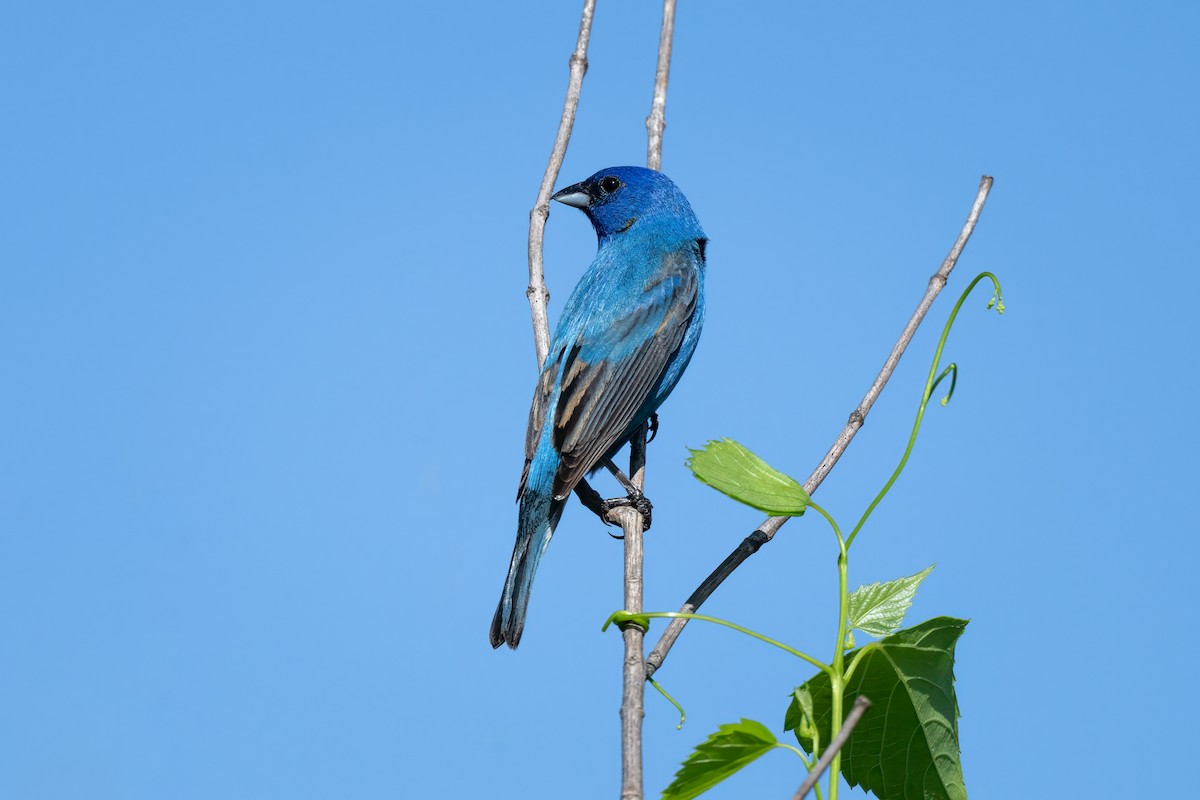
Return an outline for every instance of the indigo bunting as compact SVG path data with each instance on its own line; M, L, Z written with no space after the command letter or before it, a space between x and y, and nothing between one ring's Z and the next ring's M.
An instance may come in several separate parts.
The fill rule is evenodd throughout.
M702 328L706 237L686 198L670 179L658 172L640 167L613 167L557 192L551 199L581 209L595 227L599 250L565 305L534 391L526 435L525 464L518 491L518 530L507 578L490 630L492 647L505 643L515 650L521 638L534 576L569 496L585 477L628 442L673 390L692 357Z

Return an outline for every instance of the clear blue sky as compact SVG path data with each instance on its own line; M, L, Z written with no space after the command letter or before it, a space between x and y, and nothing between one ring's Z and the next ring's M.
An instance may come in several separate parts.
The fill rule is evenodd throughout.
M485 636L512 546L525 420L535 372L525 292L526 225L561 107L580 3L43 3L9 8L0 27L0 697L0 798L77 798L614 797L617 787L620 637L598 626L620 603L620 548L582 508L570 507L543 564L521 650L492 652ZM650 454L647 607L672 610L761 518L697 483L684 470L685 447L731 435L798 477L808 475L860 397L960 227L982 172L997 178L984 218L953 279L858 439L818 496L842 521L852 521L893 466L913 415L934 341L955 294L983 268L1000 274L1009 311L1000 319L972 299L946 351L962 368L954 402L931 411L910 468L855 545L851 583L887 580L936 563L909 620L945 614L972 618L956 665L966 779L972 798L1175 795L1195 744L1186 634L1196 579L1196 216L1200 15L1192 3L726 4L680 3L663 169L684 188L710 236L709 319L693 366L666 407ZM658 676L690 714L682 733L667 703L647 696L647 787L653 797L691 748L720 723L751 716L780 731L787 694L810 670L724 630L692 625ZM600 2L577 128L560 186L612 164L642 163L659 17L656 3ZM798 520L724 585L706 609L823 655L833 647L834 547L822 525ZM546 256L554 315L595 249L583 215L561 206L550 216ZM798 761L772 753L711 797L788 797L800 780Z

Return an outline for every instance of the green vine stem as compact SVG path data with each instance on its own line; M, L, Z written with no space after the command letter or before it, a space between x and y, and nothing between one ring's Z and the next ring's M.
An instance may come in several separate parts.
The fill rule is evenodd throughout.
M779 748L786 749L795 753L800 758L807 768L811 770L813 762L809 759L805 753L798 748L781 742L774 743L774 746Z
M859 649L855 656L847 667L844 676L844 680L847 684L857 668L860 662L867 653L878 647L878 642L870 642Z
M830 742L835 741L843 722L843 712L842 705L845 682L844 659L848 620L848 549L849 541L842 541L839 533L838 577L839 583L839 622L831 673L831 721ZM830 800L836 800L838 791L838 776L840 772L841 751L838 751L831 762L829 790Z
M810 773L814 767L815 760L809 759L803 751L796 747L780 742L776 742L773 747L786 749L795 753L801 760ZM819 784L814 784L813 788L818 800L823 800L823 794Z
M934 382L932 389L934 392L944 378L949 374L951 381L951 385L946 395L939 401L941 406L945 407L951 399L956 386L958 369L956 363L952 362L938 377Z
M825 518L830 525L837 539L839 546L839 550L846 548L846 543L838 525L830 513L814 502L809 498L807 503L807 507L812 508Z
M903 470L912 451L922 423L927 404L937 385L948 373L952 376L950 391L944 399L942 405L946 404L953 392L956 381L957 368L954 364L939 376L938 372L941 356L951 329L962 306L976 285L987 277L993 285L993 294L987 305L988 310L995 307L998 313L1003 313L1004 307L1000 283L994 274L985 271L976 276L961 294L945 324L937 345L923 395L906 448L898 465L889 479L867 508L859 521L846 540L846 548L850 546L871 514L891 488Z
M623 610L612 613L601 628L606 631L610 624L616 624L620 627L625 624L643 624L643 620L654 618L669 619L682 619L704 621L727 627L785 651L807 662L834 678L832 667L807 654L752 630L728 621L709 616L674 612L644 612L635 614Z
M655 689L676 708L680 715L680 720L676 727L677 730L681 730L686 720L686 714L682 706L656 681L651 677L646 678L654 689Z
M819 513L830 525L838 541L839 607L839 623L832 667L826 671L831 681L831 742L836 738L842 723L842 704L844 687L849 675L844 668L845 643L848 632L848 604L849 600L848 579L848 542L843 536L834 516L810 499L807 505ZM837 779L840 769L840 752L835 754L831 763L830 800L836 800L838 787ZM813 753L815 758L820 756L819 744L814 734ZM819 784L813 784L815 788L820 798Z

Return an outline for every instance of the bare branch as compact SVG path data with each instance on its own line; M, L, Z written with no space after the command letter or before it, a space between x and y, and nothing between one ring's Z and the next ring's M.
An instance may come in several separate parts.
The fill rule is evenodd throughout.
M624 628L623 697L620 712L621 723L622 761L621 800L643 800L642 728L644 715L644 693L647 674L644 646L645 631L632 623ZM665 126L665 107L674 22L675 0L664 0L663 15L651 112L646 121L648 136L647 167L656 170L661 168L662 139ZM643 516L634 509L622 508L613 513L618 517L624 533L624 610L635 613L642 612L643 592ZM641 491L644 487L647 425L643 425L631 440L629 478L635 489Z
M820 779L836 755L848 740L853 730L867 710L872 706L871 701L865 697L860 695L856 699L851 711L846 718L838 734L827 748L794 795L792 800L802 800Z
M583 78L587 70L587 51L596 0L585 0L582 12L576 47L569 60L569 82L561 118L548 164L543 177L535 205L530 213L528 246L529 282L526 293L530 304L538 370L540 371L548 353L550 336L547 309L549 294L544 279L543 248L545 224L549 214L550 198L564 160L580 98Z
M985 174L981 179L977 194L966 221L949 253L938 270L930 279L925 293L863 399L850 415L849 419L823 459L804 484L805 490L811 495L828 475L863 424L868 413L890 378L915 333L935 299L945 285L977 223L994 180ZM693 613L737 567L766 544L787 521L789 517L772 517L767 519L734 550L692 594L680 609L681 613ZM647 678L661 666L669 651L687 623L687 619L673 619L667 627L647 660Z
M664 0L656 74L651 111L645 122L648 133L647 168L661 171L663 137L666 124L665 119L665 107L672 47L675 7L675 0Z

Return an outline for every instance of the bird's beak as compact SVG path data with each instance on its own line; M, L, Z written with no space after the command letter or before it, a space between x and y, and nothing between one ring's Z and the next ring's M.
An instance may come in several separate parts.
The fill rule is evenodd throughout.
M583 183L577 183L561 190L554 194L551 199L581 209L586 208L589 204L591 199L585 188Z

